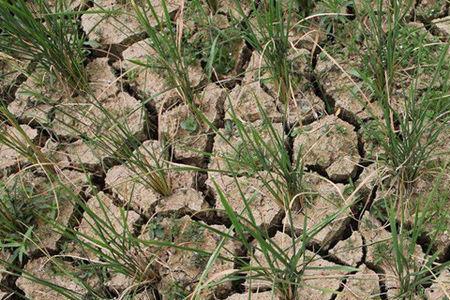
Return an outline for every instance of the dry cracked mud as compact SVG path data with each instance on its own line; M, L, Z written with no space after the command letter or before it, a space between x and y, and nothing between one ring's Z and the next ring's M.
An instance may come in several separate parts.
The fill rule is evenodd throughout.
M33 281L31 275L46 280L88 299L88 289L73 281L71 275L77 274L96 291L109 291L111 299L125 292L134 293L133 299L171 299L188 295L194 291L198 282L218 282L237 267L236 258L242 256L242 246L230 240L223 245L218 259L205 278L201 278L210 255L222 241L219 232L235 236L216 187L228 198L230 207L245 219L250 218L242 197L247 198L256 226L265 227L276 244L291 254L288 216L261 179L266 178L264 172L252 172L239 161L239 150L247 149L231 120L235 117L259 133L265 142L270 142L270 134L263 124L260 108L264 109L276 133L282 137L294 160L299 151L306 169L303 180L305 192L299 199L303 209L292 213L292 228L298 236L315 228L326 218L334 217L312 240L305 253L305 268L299 294L310 300L335 299L394 299L399 287L389 228L371 208L379 205L387 194L378 188L383 184L376 160L384 154L381 148L365 135L373 118L381 118L382 112L374 100L363 96L360 77L353 70L362 64L361 58L342 55L350 50L343 47L334 61L318 50L318 46L331 52L337 43L323 31L319 23L311 24L311 36L302 31L292 33L289 40L297 46L291 55L298 83L288 104L280 103L265 63L257 51L239 40L232 54L235 64L228 74L218 74L216 82L209 82L204 64L194 63L188 67L190 82L197 92L193 103L210 123L218 128L216 132L198 119L176 90L167 91L170 85L163 71L146 67L156 55L135 16L130 2L119 0L96 0L92 1L71 1L70 7L83 7L79 24L93 50L86 64L91 97L68 90L39 68L32 69L28 76L17 72L15 67L0 57L0 93L26 136L9 126L4 131L22 143L28 139L36 143L57 167L61 180L83 199L83 205L75 204L62 193L58 199L55 223L84 237L84 241L108 255L111 251L94 242L102 234L111 234L111 245L115 245L117 236L129 234L138 239L174 244L158 248L151 246L128 249L127 255L139 264L138 270L125 274L105 266L105 277L83 272L82 262L97 263L98 254L68 241L64 233L46 228L44 219L36 221L34 233L37 243L25 252L24 271L12 280L2 264L0 268L0 299L8 299L11 288L31 300L64 299L54 290ZM448 41L450 35L448 5L441 0L426 0L415 3L415 19L407 25L419 29L430 44ZM271 282L249 278L239 281L226 281L202 292L200 299L285 299L274 290ZM51 193L44 173L27 171L33 163L19 151L0 144L0 179L11 180L16 176L42 194ZM168 160L166 176L171 188L170 195L164 196L153 190L147 176L155 166L151 154ZM450 293L450 271L443 270L428 281L425 290L426 300L445 299ZM223 0L211 20L221 29L236 26L231 21L242 17L236 10L234 1ZM449 230L439 232L433 251L443 263L448 262L450 251ZM416 180L410 201L429 193L435 174ZM444 133L435 145L440 155L434 162L439 165L448 164L448 133ZM255 245L254 256L244 255L251 265L267 267L267 260ZM414 246L413 260L419 266L424 264L426 241ZM180 2L168 1L168 12L174 20L179 16ZM398 89L392 96L392 104L398 112L405 112ZM424 70L419 83L422 92L430 77ZM181 249L196 246L205 251L205 256ZM96 225L93 216L108 220L108 227ZM186 29L198 31L192 20L186 20ZM128 156L113 160L125 146ZM430 237L434 229L430 224L423 235ZM252 11L247 1L242 1L247 15ZM410 86L407 71L403 85ZM445 196L448 189L444 186L439 192ZM107 139L114 139L116 144L112 148ZM162 14L162 7L157 5L156 14ZM447 202L439 210L449 211ZM353 200L349 197L360 184ZM140 168L132 159L142 160ZM1 251L0 260L9 258ZM103 138L104 145L95 144Z
M22 290L29 299L43 299L56 300L61 299L61 294L50 287L39 284L34 280L45 280L50 282L55 285L77 294L83 295L87 295L87 290L79 285L71 279L70 275L75 273L85 277L82 270L75 267L68 263L52 258L44 257L32 260L27 263L24 269L29 275L20 277L15 284ZM90 286L96 286L99 282L99 280L93 276L88 279Z
M334 115L328 115L309 125L299 128L299 133L294 142L294 153L301 151L304 165L309 166L314 166L326 172L330 179L336 181L341 181L347 179L355 174L357 166L361 157L358 152L357 135L353 126Z

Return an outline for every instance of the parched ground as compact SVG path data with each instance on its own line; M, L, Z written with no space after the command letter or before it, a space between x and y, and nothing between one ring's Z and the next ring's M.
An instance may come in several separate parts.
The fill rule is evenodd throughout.
M267 230L272 240L282 247L286 246L290 235L308 231L330 215L339 212L337 218L318 233L308 246L305 256L311 259L312 268L305 271L305 285L299 288L300 299L393 299L399 287L396 274L391 235L379 207L384 195L377 179L379 168L374 159L383 152L366 137L364 129L374 118L381 117L381 109L374 100L365 98L355 87L360 81L353 71L363 63L355 54L365 49L352 50L322 33L312 37L324 49L322 53L309 39L300 39L310 28L292 34L292 42L297 41L294 55L299 83L287 106L280 105L274 87L269 81L256 79L264 75L259 54L242 41L234 45L230 57L231 65L213 82L209 81L201 63L189 65L190 83L200 91L195 103L211 123L219 127L219 135L206 125L186 126L195 116L174 91L167 92L168 85L161 72L134 64L132 60L146 62L147 56L154 55L129 3L117 0L73 1L72 6L81 8L80 25L92 47L86 67L95 102L80 95L68 95L37 68L27 76L18 72L7 62L0 59L0 68L5 75L0 83L0 93L26 134L56 165L63 182L85 201L83 205L76 205L67 198L58 199L58 212L55 222L60 228L68 228L84 237L86 243L119 262L135 261L142 269L122 273L106 264L99 272L84 272L90 264L99 263L98 252L82 248L63 231L49 230L44 220L38 220L35 227L36 242L28 250L16 276L10 267L0 269L0 299L17 299L18 295L37 300L69 298L46 286L33 281L31 275L59 286L82 299L116 299L123 294L133 295L133 299L182 299L194 292L209 258L176 247L143 245L139 249L129 246L125 257L115 256L116 239L108 246L95 242L99 236L130 234L140 239L168 242L213 252L222 240L217 232L204 229L207 224L218 231L233 234L215 185L228 197L232 209L240 213L246 210L241 197L252 198L251 209L257 225ZM230 145L239 145L243 140L228 126L232 110L242 121L268 136L258 104L264 109L275 130L286 137L286 146L295 153L301 148L305 169L304 182L310 194L302 210L292 215L294 233L287 230L287 217L260 179L262 174L251 174L241 165L237 176L215 171L231 167L222 155L231 153ZM133 138L132 154L143 159L150 153L169 152L170 159L177 168L168 172L173 191L168 197L158 194L139 178L149 175L143 170L137 170L124 159L113 159L128 142L116 124L121 124ZM448 43L450 35L449 3L441 1L418 1L407 25L427 33L430 42ZM30 161L13 149L0 144L0 179L7 183L17 179L41 193L49 193L45 174L30 168ZM237 280L218 284L200 294L200 299L283 299L273 293L271 283L255 280ZM243 253L243 246L230 241L223 246L218 259L205 280L216 280L237 267L237 257L248 257L250 264L268 265L261 253ZM423 253L435 228L429 228L414 249L414 258L419 266L427 255L436 255L438 264L450 261L449 214L444 229L438 232L432 253ZM417 295L417 299L447 299L450 293L450 271L444 270L424 284L424 295ZM230 26L230 16L236 15L232 1L219 1L221 7L214 16L224 30ZM443 166L450 161L448 145L450 133L448 129L439 140L441 153L438 162ZM433 177L423 177L415 184L415 198L430 192ZM115 141L114 147L91 142L112 133ZM175 18L181 4L176 1L169 1L168 10ZM100 232L91 214L108 221ZM120 11L105 17L94 12L100 8ZM355 21L336 25L336 30L354 27ZM18 138L22 138L12 127L5 130ZM449 196L448 185L443 184L441 194ZM73 275L82 278L83 284L73 281ZM343 272L338 266L350 267L353 271ZM448 211L450 204L448 200L441 211ZM310 27L323 31L318 22ZM7 259L7 253L0 253L0 259ZM350 29L342 36L355 34ZM336 58L332 62L325 52ZM424 71L423 85L428 80Z

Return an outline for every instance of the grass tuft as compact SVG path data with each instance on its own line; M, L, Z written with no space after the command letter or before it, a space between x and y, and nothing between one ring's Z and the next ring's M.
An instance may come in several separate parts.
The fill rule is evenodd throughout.
M57 0L52 9L46 0L36 0L31 3L23 0L14 1L0 0L0 26L2 30L0 34L0 51L5 53L17 59L23 59L33 61L50 73L55 75L63 83L67 84L68 88L79 91L84 91L88 88L87 77L84 66L86 51L83 47L84 38L79 32L77 21L78 12L68 9L65 0Z

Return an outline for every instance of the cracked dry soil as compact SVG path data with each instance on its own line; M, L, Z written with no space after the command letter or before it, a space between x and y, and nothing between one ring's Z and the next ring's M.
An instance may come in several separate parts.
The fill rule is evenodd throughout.
M207 127L199 126L193 130L182 128L183 121L192 117L188 106L181 103L174 92L160 93L167 89L167 84L159 72L133 64L130 60L145 60L152 52L145 40L145 35L126 1L109 0L72 4L83 8L80 24L89 41L95 41L101 51L90 57L87 66L89 81L96 98L108 110L110 117L105 117L100 109L80 96L66 96L57 85L46 85L45 75L34 69L28 77L12 72L0 84L0 94L9 96L8 107L20 122L25 134L43 149L61 169L62 175L86 200L86 207L98 216L106 215L113 223L103 232L93 231L91 216L65 199L60 199L57 222L92 238L111 230L122 234L126 229L141 239L155 239L213 251L220 241L220 236L198 225L207 224L224 233L231 225L214 188L216 183L228 198L232 209L238 212L245 210L240 193L252 198L251 209L257 225L265 228L281 248L290 238L286 231L287 217L255 175L248 176L246 168L239 169L237 178L222 173L193 170L169 172L174 192L169 196L161 196L143 184L125 161L110 161L110 154L85 139L113 130L114 122L124 123L139 143L134 150L162 149L163 136L169 142L172 161L182 166L225 170L229 166L222 156L231 151L229 144ZM242 42L234 72L245 71L244 76L230 86L216 82L205 84L206 76L200 66L191 67L191 84L202 90L196 104L213 124L217 124L225 135L231 107L245 123L259 129L262 118L255 102L255 96L278 132L296 129L297 135L285 142L295 153L301 147L305 153L303 158L306 171L304 180L311 193L303 210L293 215L294 231L299 234L314 227L322 219L339 211L337 219L324 228L307 246L306 257L311 260L311 269L304 271L305 283L298 289L302 299L392 299L399 285L396 279L392 254L381 257L379 252L391 250L389 229L370 208L379 197L376 180L365 180L376 169L371 159L377 155L365 140L360 127L370 120L367 103L351 90L352 80L307 44L300 44L299 73L309 74L300 78L305 82L292 99L287 120L283 116L284 107L279 107L273 85L251 79L258 75L258 53ZM134 299L170 299L175 286L187 294L194 290L206 263L205 258L173 247L156 250L152 245L140 250L141 256L158 254L158 263L149 264L154 279L146 285L138 285L135 278L104 268L104 274L83 274L82 264L97 259L96 254L73 244L63 233L48 230L43 222L37 222L35 231L39 242L30 250L21 266L25 269L15 277L5 270L0 270L0 299L16 299L20 295L34 300L65 299L62 295L29 279L28 273L75 292L82 298L88 296L88 288L73 282L70 276L53 271L55 264L73 274L78 274L95 290L107 295L113 299L136 284ZM230 299L282 299L272 293L270 283L258 280L221 283L201 294L201 299ZM30 161L13 149L0 144L0 177L6 181L13 177L39 189L45 179L43 173L27 170ZM438 1L419 1L417 22L421 22L430 35L448 41L450 32L449 5ZM222 256L211 270L210 276L236 268L235 256L250 257L239 245L229 242L223 247ZM450 292L450 273L447 269L428 281L423 298L444 299ZM448 231L438 237L439 243L434 251L442 264L450 259L450 236ZM363 188L357 191L358 203L345 209L345 197L355 184L363 183ZM92 12L99 7L119 9L119 16L103 18ZM266 264L264 256L256 248L249 265L256 259L261 266ZM361 61L343 57L342 66L348 70ZM423 258L423 244L418 244L415 251L418 264ZM179 2L169 1L169 14L179 10ZM30 91L44 94L50 101L43 103ZM240 144L240 137L230 133L231 146ZM333 47L333 39L323 39L321 48ZM352 267L353 271L335 271L334 266ZM4 73L10 68L6 62L0 61L0 67ZM150 94L159 94L152 102L145 101ZM88 185L89 178L95 178L95 189ZM217 12L224 15L234 13L231 9ZM7 131L20 138L12 127ZM232 1L220 1L232 7ZM425 181L419 189L428 189ZM449 156L439 159L449 162ZM429 6L432 14L426 13Z

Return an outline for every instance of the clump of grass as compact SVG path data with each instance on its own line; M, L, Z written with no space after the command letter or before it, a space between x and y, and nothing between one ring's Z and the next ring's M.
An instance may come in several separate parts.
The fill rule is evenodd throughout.
M367 34L365 40L368 49L367 64L370 70L374 83L374 87L378 96L391 95L394 87L396 74L402 54L398 46L400 31L412 2L408 0L399 2L395 1L386 5L383 1L377 1L376 8L372 8L370 1L363 3L365 4L364 11L367 12ZM364 24L365 20L359 20Z
M147 147L136 150L128 156L127 163L136 174L139 174L143 183L150 187L162 196L170 196L173 192L171 180L169 176L170 171L169 162L169 151L168 146L163 144L162 142L161 147Z
M442 234L442 231L436 230L428 236L430 241L426 249L423 249L425 256L424 258L417 257L416 248L420 238L427 232L427 227L433 226L442 227L438 225L443 220L438 216L443 213L435 210L447 201L442 196L441 191L446 169L446 167L431 184L432 188L428 195L419 195L412 199L397 193L384 199L384 203L388 220L390 225L391 240L392 244L393 267L397 276L398 286L396 292L398 299L415 299L415 296L423 293L424 287L428 283L441 271L448 267L449 263L439 263L439 253L433 250L437 242L438 234Z
M446 65L448 46L437 47L437 43L427 44L426 33L420 34L419 30L405 24L405 18L411 6L411 1L399 2L392 2L386 6L382 1L378 1L376 9L372 9L368 2L364 9L367 13L367 19L358 20L366 27L364 43L367 48L367 53L364 57L364 65L368 66L369 73L361 70L363 82L381 108L382 112L382 120L376 117L374 122L375 126L368 130L369 136L381 146L383 152L379 157L390 170L393 177L398 176L401 190L411 185L419 174L421 169L431 157L440 135L446 127L449 119L448 83L449 73ZM428 76L425 88L419 85L424 84L421 74ZM408 81L409 87L402 86L404 81ZM436 50L434 54L430 56L430 49ZM410 79L405 79L404 73L409 74ZM410 63L414 64L411 69Z
M207 77L211 79L213 74L218 78L228 74L234 69L237 63L237 51L239 51L239 46L242 41L239 31L233 27L229 27L224 29L219 28L214 22L210 22L202 31L196 33L193 37L193 46L198 52L197 56L201 63L205 65L205 70Z
M285 209L295 207L295 209L299 209L301 205L301 201L304 190L302 179L304 174L301 150L292 155L289 150L287 143L288 135L283 131L279 132L274 125L264 109L260 106L258 101L256 100L262 119L259 127L252 126L253 124L244 122L236 115L231 105L231 110L230 115L231 119L227 126L231 127L240 140L239 144L232 144L227 137L227 132L222 132L210 124L211 127L218 136L226 142L231 149L229 153L222 154L220 158L226 162L227 169L222 171L232 176L245 172L247 176L257 176L272 195L280 207Z
M177 23L174 22L169 12L166 1L160 1L163 10L162 15L158 14L154 5L151 0L145 0L140 3L133 0L132 4L136 14L136 18L147 33L150 47L157 53L151 59L148 64L143 65L150 68L161 69L164 73L165 77L169 84L170 88L175 89L182 100L188 105L194 105L195 91L191 84L189 76L189 66L192 59L192 55L188 55L182 42L183 34L182 19Z
M139 283L144 282L151 284L158 280L158 274L154 264L157 259L158 247L148 248L154 246L150 240L147 244L141 241L134 234L134 229L128 226L129 213L124 208L119 208L120 215L113 215L109 209L105 204L103 199L97 195L90 201L96 201L101 211L95 211L87 205L80 202L82 199L74 198L75 201L80 204L84 212L84 221L88 223L89 233L85 233L75 230L71 230L67 231L66 236L84 251L94 255L103 262L107 262L108 269L112 272L129 276ZM103 267L103 263L94 263L89 267L93 271ZM116 224L120 224L119 230ZM65 230L63 227L58 230Z
M412 184L428 161L435 155L434 150L441 135L448 126L450 108L448 98L448 71L445 79L439 74L445 63L446 47L435 67L436 71L426 91L419 93L414 83L409 89L408 94L402 97L403 112L397 111L391 104L392 99L388 97L381 98L381 105L383 112L383 120L375 120L375 126L369 130L369 136L379 144L384 151L379 157L390 170L392 176L398 176L401 190ZM438 79L444 83L437 91L433 86Z
M47 71L54 74L62 83L66 83L69 88L77 90L86 91L88 86L84 63L86 52L83 47L84 39L79 33L76 17L78 12L68 10L64 0L56 0L53 10L46 0L36 0L31 3L24 0L12 1L0 0L0 26L2 30L0 34L0 51L5 53L17 59L24 59L36 62Z
M294 1L289 1L286 5L280 1L269 0L261 2L257 6L256 2L253 2L252 9L253 13L249 17L245 15L244 11L240 5L239 1L236 1L236 5L240 8L239 11L243 20L241 26L241 33L244 39L260 54L269 73L279 100L284 104L288 103L293 88L291 75L292 71L292 62L289 57L291 46L289 39L289 34L295 22L296 11ZM301 5L309 1L298 1Z
M14 176L10 181L0 181L0 249L3 251L8 251L13 254L8 260L13 261L17 258L21 262L32 244L33 244L33 232L37 219L51 210L51 202L48 198L51 193L36 190L33 186L31 186L26 182L22 182L20 176Z
M429 247L424 250L425 258L417 258L416 248L419 241L427 231L427 222L433 222L436 212L432 204L442 201L438 196L442 182L440 178L433 183L433 190L427 195L413 195L415 185L436 155L435 151L441 137L448 126L450 109L448 95L448 86L449 73L446 66L448 46L437 47L438 43L427 44L426 32L420 35L420 31L405 24L405 18L411 6L410 1L400 2L390 2L386 7L383 1L378 1L376 9L364 8L367 12L367 24L360 20L366 28L364 43L368 51L363 60L368 67L368 72L360 72L364 84L381 109L381 118L377 117L372 121L371 127L365 126L368 136L382 149L376 158L382 163L387 173L380 185L380 189L388 189L387 194L381 203L381 218L389 223L391 236L392 264L398 283L396 297L403 299L412 299L423 292L424 288L444 266L438 266L438 253L433 253L437 238L437 230L429 236ZM423 75L429 76L424 83Z

